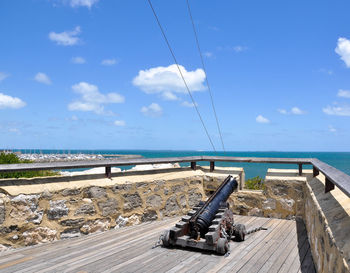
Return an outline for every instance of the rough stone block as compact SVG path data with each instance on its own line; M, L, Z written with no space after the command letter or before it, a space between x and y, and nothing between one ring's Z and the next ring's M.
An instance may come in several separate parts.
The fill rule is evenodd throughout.
M69 210L65 204L66 200L58 200L56 201L50 201L50 207L48 211L47 210L47 215L50 220L55 220L59 219L64 216L67 216L69 211Z
M194 189L190 189L192 190L189 190L188 195L188 202L190 207L192 207L196 205L201 201L203 196L201 195L203 194Z
M158 208L161 206L163 201L161 196L156 194L154 195L148 196L146 200L146 203L147 207Z
M139 194L137 193L133 194L125 194L123 195L124 201L124 209L126 210L130 210L141 207L142 205L142 200Z
M118 204L117 200L111 198L104 202L98 202L98 206L102 213L102 216L107 216L115 214L118 212Z
M55 240L56 239L57 231L49 228L47 227L36 227L36 228L25 231L22 235L24 239L25 245L34 245L39 243L43 243Z
M76 219L69 219L61 221L60 220L60 225L64 226L75 227L79 227L83 226L84 222L85 222L84 218L80 218Z
M152 210L149 210L147 211L142 215L141 220L142 222L153 221L158 219L158 215L157 215L156 211Z
M80 190L78 189L65 189L60 193L64 196L69 196L76 195L80 194Z
M178 204L175 196L171 196L167 201L164 209L162 210L165 216L171 215L177 213L180 209L179 205Z
M91 198L99 199L102 198L107 197L106 189L105 188L97 187L92 187L88 189L87 189L85 193L86 197Z
M93 204L84 204L78 208L75 213L75 215L92 215L96 213L95 208Z
M79 237L81 236L81 232L80 232L79 228L71 228L64 230L60 235L60 239L67 239L72 238Z
M0 199L0 224L2 224L5 220L6 210L5 212L5 207L4 203L2 199Z

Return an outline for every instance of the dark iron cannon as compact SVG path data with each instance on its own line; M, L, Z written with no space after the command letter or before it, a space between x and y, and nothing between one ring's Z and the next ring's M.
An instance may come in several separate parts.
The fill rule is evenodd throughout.
M199 248L199 249L216 251L221 254L225 254L229 249L229 241L233 236L236 241L243 241L246 233L245 226L240 224L234 225L233 215L229 207L227 200L233 191L237 190L238 184L235 178L229 175L206 202L201 202L195 207L172 228L163 234L162 241L164 246L178 246Z

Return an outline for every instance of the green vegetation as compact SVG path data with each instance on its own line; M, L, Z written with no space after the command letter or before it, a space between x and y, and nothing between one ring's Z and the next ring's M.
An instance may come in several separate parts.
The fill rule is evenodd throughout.
M245 181L245 187L246 189L257 190L264 190L265 188L264 181L260 176L256 176L256 177L249 179Z
M48 171L43 171L26 171L16 172L0 173L0 178L29 178L34 177L51 176L58 175L58 172ZM28 163L32 163L32 161L28 160L20 160L17 156L17 155L10 153L2 153L4 152L0 153L0 164L11 164Z

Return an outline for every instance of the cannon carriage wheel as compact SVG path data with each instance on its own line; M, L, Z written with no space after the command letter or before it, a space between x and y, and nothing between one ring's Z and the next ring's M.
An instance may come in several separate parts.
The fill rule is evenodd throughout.
M236 226L235 224L234 230L234 234L233 232L235 239L235 241L240 242L245 240L245 236L247 232L246 229L246 228L244 224L237 224Z

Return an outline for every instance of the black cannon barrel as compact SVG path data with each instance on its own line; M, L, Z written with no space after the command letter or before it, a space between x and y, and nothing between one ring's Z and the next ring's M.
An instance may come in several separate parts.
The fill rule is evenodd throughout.
M200 230L201 235L202 234L207 232L209 227L217 212L220 207L220 203L222 203L226 202L228 198L235 189L237 189L238 185L237 181L230 174L225 180L222 187L218 189L219 190L214 193L215 194L214 198L207 204L203 205L206 206L202 212L198 215L196 223Z

